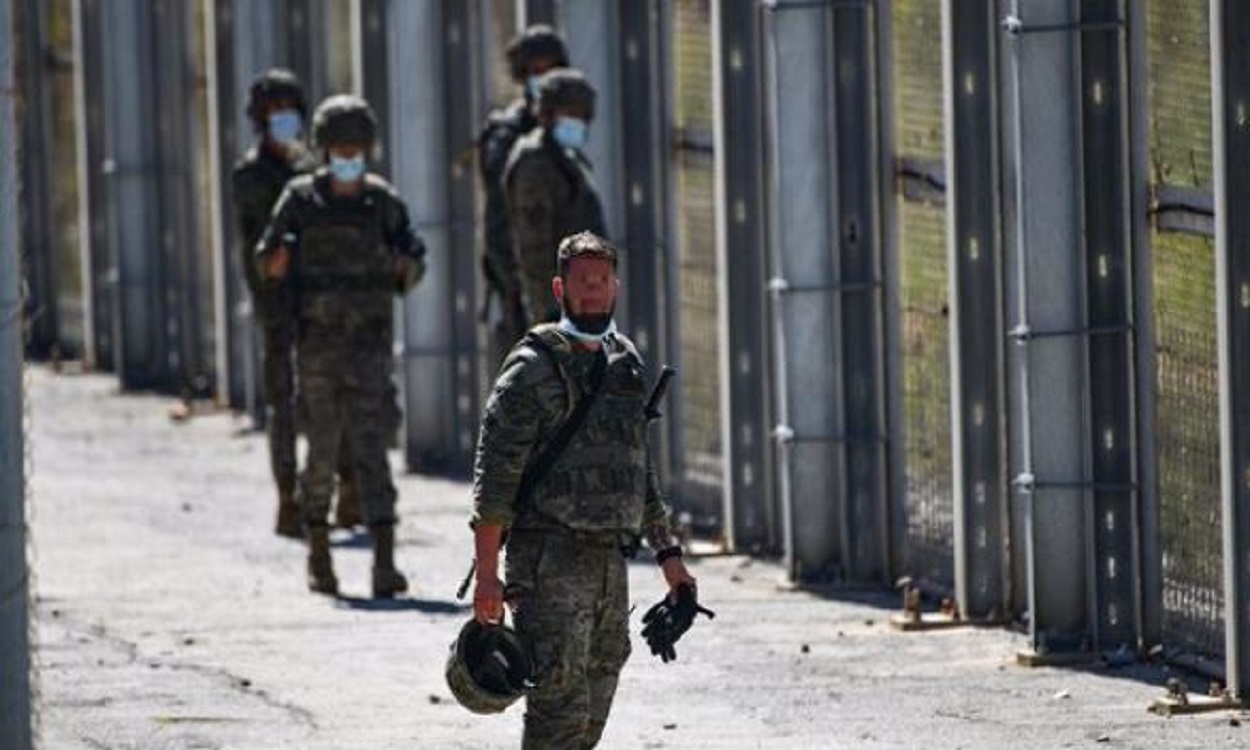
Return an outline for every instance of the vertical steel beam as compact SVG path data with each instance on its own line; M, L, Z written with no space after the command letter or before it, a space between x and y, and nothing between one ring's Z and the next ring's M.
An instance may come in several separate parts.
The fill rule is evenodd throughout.
M781 488L788 529L791 572L798 579L838 578L883 582L890 572L889 491L886 467L886 379L884 375L883 270L878 172L880 154L875 5L871 2L772 2L768 6L773 178L770 202L774 273L774 345L776 349Z
M201 296L201 246L198 201L199 146L196 93L197 66L188 43L195 31L193 10L186 3L174 0L158 0L152 7L156 33L151 41L155 60L154 87L156 117L156 159L159 166L160 232L162 283L158 288L164 307L159 330L163 338L160 354L165 388L172 390L186 388L209 374L202 324L208 317Z
M520 10L518 14L520 28L540 23L552 24L556 23L558 14L557 6L560 0L516 0Z
M586 153L594 167L596 184L601 198L608 232L612 240L619 240L623 232L624 197L622 189L624 113L621 108L621 70L619 6L619 0L578 0L557 4L557 24L567 44L572 65L582 70L597 91L596 110ZM629 256L623 256L624 273L628 274ZM622 309L623 316L628 317L628 309Z
M946 162L948 166L948 245L950 274L951 406L952 412L954 508L954 549L956 596L961 615L971 620L994 620L1006 615L1008 607L1006 550L1008 502L1004 466L1002 382L1004 325L1001 300L1002 248L1000 226L997 97L995 0L945 0L943 4L943 41L946 136Z
M883 281L878 170L879 144L876 67L876 7L874 2L833 3L833 54L825 75L835 83L833 107L837 173L834 237L837 256L841 329L839 339L845 424L845 462L843 523L850 531L843 565L852 580L886 582L889 574L888 479L886 464L886 380L884 370Z
M621 110L628 114L629 126L622 131L623 167L622 176L628 197L618 234L628 259L625 281L625 292L629 299L629 332L646 360L652 362L662 349L660 323L665 295L658 293L663 245L660 234L662 203L659 178L662 155L659 148L659 134L662 129L662 100L653 93L662 89L661 71L658 66L659 28L656 1L640 1L621 5Z
M21 224L23 236L23 256L29 306L31 310L27 351L30 356L41 359L53 356L58 348L57 266L52 213L53 196L50 153L53 146L50 80L48 73L48 4L42 0L18 0L18 22L22 32L17 38L20 54L19 74L23 97L21 168L23 189Z
M773 505L767 406L768 362L765 338L768 301L762 281L766 276L764 215L756 208L765 204L760 79L760 13L754 3L713 1L712 10L715 183L721 343L722 444L725 449L723 530L730 548L743 551L781 548L780 527Z
M19 139L12 137L0 138L0 746L17 750L32 750L34 709L31 693L29 585L25 512L26 494L23 371L23 310L18 198L19 188ZM15 74L17 31L13 2L0 2L0 133L13 134L18 132L17 78Z
M775 356L775 410L783 541L789 575L802 581L843 575L849 544L844 493L846 425L837 336L841 328L838 299L839 279L831 240L836 234L832 215L836 200L836 153L831 144L834 93L827 73L831 68L832 13L824 4L770 3L764 19L768 127L770 287L774 295L771 310Z
M259 425L264 421L260 382L260 342L246 285L231 182L233 166L254 142L253 127L245 112L250 82L261 71L280 64L283 54L276 5L268 0L205 0L204 11L208 33L206 52L208 56L210 167L213 171L210 222L215 259L217 378L219 397L233 407L248 410Z
M331 93L328 67L330 54L327 48L330 38L330 31L327 27L325 0L279 0L280 7L277 17L283 26L279 36L280 60L297 74L303 84L312 106Z
M106 188L103 166L105 158L105 133L103 87L103 42L100 31L101 9L99 0L74 0L72 15L74 46L74 82L81 263L84 295L84 359L88 367L108 370L114 368L114 348L112 319L114 286L112 282L114 264L110 256L108 214L105 198Z
M1250 215L1243 208L1250 195L1250 71L1246 71L1242 54L1250 45L1250 10L1244 3L1216 0L1211 6L1213 149L1219 338L1221 469L1223 516L1226 652L1226 675L1232 696L1244 700L1250 685Z
M389 28L396 39L406 40L389 48L393 183L411 208L413 221L428 247L426 279L404 301L401 383L405 410L405 455L409 470L444 470L451 465L457 448L454 332L447 322L456 316L451 232L448 218L451 206L446 179L450 164L445 103L449 94L445 79L443 35L446 29L443 4L398 2L388 5Z
M160 327L162 315L160 272L156 265L160 252L159 191L154 79L157 62L153 55L152 0L119 0L103 4L105 105L110 242L116 261L116 285L113 339L116 343L116 367L123 389L138 389L156 385L162 380Z
M389 43L386 19L388 0L355 0L352 4L353 90L369 102L380 123L389 123L389 85L387 73L388 49ZM374 152L374 168L385 176L391 173L389 144L392 136L389 128L384 128Z
M1137 419L1138 537L1140 546L1138 558L1140 600L1139 625L1141 647L1149 648L1161 642L1163 617L1163 563L1157 455L1156 398L1156 349L1155 345L1153 272L1150 245L1151 230L1148 212L1151 200L1149 182L1151 163L1149 112L1149 65L1146 43L1146 3L1128 2L1126 6L1128 37L1130 220L1135 311L1135 391Z
M1023 16L1020 0L1011 0L1004 22L1006 122L1003 155L1007 183L1005 212L1008 242L1007 291L1011 330L1009 409L1014 427L1010 434L1013 484L1017 488L1025 526L1023 552L1027 582L1030 644L1037 653L1088 650L1091 636L1092 544L1087 458L1090 454L1086 373L1086 355L1081 210L1080 71L1078 66L1079 16L1070 0L1039 0L1029 3Z
M462 474L471 470L482 403L479 382L477 299L478 259L482 252L476 245L475 218L478 214L475 160L475 138L478 125L484 116L476 97L465 95L482 87L483 71L476 65L480 58L476 30L480 28L474 4L455 0L446 0L444 10L444 107L447 157L444 175L448 205L446 219L448 225L452 298L451 322L453 339L451 357L454 364L454 394L449 406L453 411L452 446L448 469Z
M1092 643L1097 651L1136 647L1139 627L1138 504L1135 457L1133 266L1131 250L1127 57L1123 0L1084 0L1081 5L1080 73L1083 197L1083 259L1085 270L1086 377L1091 480L1089 524L1093 554L1090 562Z

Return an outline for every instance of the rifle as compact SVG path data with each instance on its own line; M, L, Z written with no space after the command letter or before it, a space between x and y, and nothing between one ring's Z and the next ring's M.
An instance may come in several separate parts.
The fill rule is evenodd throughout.
M644 416L648 424L663 417L659 407L666 395L671 380L676 374L676 369L668 365L663 366L644 407ZM476 570L476 559L473 559L465 576L456 592L456 600L463 600ZM527 470L522 479L522 489L527 493L537 482L532 479L531 472ZM540 456L541 461L535 463L547 466L554 463L554 457Z

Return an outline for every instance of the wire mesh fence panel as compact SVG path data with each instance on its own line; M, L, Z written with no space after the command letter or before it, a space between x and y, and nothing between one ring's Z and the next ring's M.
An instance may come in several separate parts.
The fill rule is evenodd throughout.
M903 423L905 452L905 572L927 587L948 591L953 588L953 517L949 345L948 286L945 207L911 196L901 189L898 193L899 257L901 282L902 364L904 375ZM901 0L892 5L896 149L901 159L924 166L940 166L944 149L940 4L921 0Z
M1214 248L1212 239L1195 234L1155 232L1152 242L1157 381L1157 440L1163 567L1163 636L1167 649L1216 656L1224 653L1218 383ZM1156 195L1161 188L1179 188L1209 194L1212 180L1209 24L1208 4L1203 0L1150 0L1147 11L1147 33L1151 171Z
M672 27L673 137L674 151L672 164L677 318L676 344L682 373L679 383L681 455L677 462L678 507L691 514L695 526L712 527L719 526L723 463L720 396L718 275L715 239L715 188L713 154L713 67L710 4L707 0L679 0L675 3Z
M1157 434L1164 587L1164 640L1168 647L1210 655L1223 654L1223 611L1217 346L1215 313L1214 250L1211 240L1195 235L1160 233L1154 239L1155 324L1157 333Z

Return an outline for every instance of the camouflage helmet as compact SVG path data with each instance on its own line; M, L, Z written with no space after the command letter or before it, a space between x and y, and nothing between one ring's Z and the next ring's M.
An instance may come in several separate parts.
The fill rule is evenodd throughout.
M557 249L556 257L557 265L562 276L566 274L570 263L573 259L586 257L602 259L610 262L614 268L618 265L618 251L612 243L590 231L583 231L565 237L560 242Z
M534 60L542 58L551 58L556 67L567 67L569 63L567 49L560 35L550 26L543 24L536 24L528 27L513 38L507 46L506 53L512 78L517 82L523 82L526 78L528 65Z
M451 646L445 669L446 681L457 702L474 713L485 714L499 713L516 701L533 687L533 665L529 650L515 631L503 624L481 624L471 618L461 629L456 640Z
M596 91L580 71L570 68L557 68L543 75L539 84L538 107L540 113L550 112L559 107L585 107L588 119L593 118L596 98Z
M327 98L319 104L313 116L312 133L315 147L320 151L336 145L356 145L371 146L377 138L377 121L372 109L366 101L358 96L347 94L339 94Z
M246 113L256 129L261 132L266 126L265 118L272 103L282 101L291 102L303 117L307 115L305 98L303 90L296 75L290 70L279 68L272 68L258 75L250 85Z

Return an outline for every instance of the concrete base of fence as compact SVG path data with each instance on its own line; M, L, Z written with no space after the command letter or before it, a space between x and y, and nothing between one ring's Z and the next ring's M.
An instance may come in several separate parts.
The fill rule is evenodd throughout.
M1165 697L1157 699L1147 708L1149 712L1165 716L1196 714L1230 710L1237 711L1243 708L1242 702L1230 695L1220 682L1212 682L1207 695L1189 694L1181 681L1174 678L1167 681L1167 693Z

